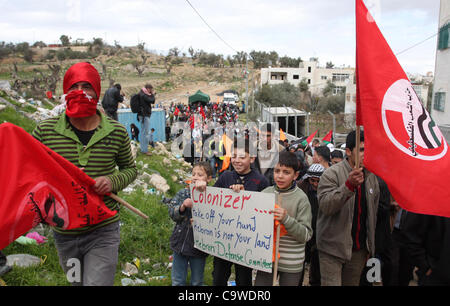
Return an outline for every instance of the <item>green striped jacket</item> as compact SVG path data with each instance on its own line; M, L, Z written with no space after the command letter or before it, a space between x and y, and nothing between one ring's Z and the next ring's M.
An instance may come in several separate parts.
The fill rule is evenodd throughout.
M137 169L131 152L130 141L126 128L118 122L109 118L100 112L96 112L101 116L101 122L86 147L82 144L73 130L64 112L58 117L43 120L32 133L34 137L48 147L62 156L75 165L80 168L84 168L85 173L94 179L101 176L106 176L111 180L113 194L121 190L134 181L137 175ZM55 232L65 234L81 234L112 223L119 220L119 213L115 216L95 225L72 230L63 230L54 227ZM113 210L119 210L119 203L105 195L104 200L107 207Z

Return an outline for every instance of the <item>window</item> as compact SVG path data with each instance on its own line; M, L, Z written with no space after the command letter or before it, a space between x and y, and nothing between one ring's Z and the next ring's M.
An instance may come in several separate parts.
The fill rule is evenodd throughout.
M322 74L321 79L322 80L327 80L327 76L323 76Z
M308 69L308 73L311 73L312 68L309 66Z
M438 45L438 49L441 50L446 49L450 47L450 38L449 40L450 32L450 22L440 28L439 32Z
M308 84L311 84L311 79L309 79L307 80Z
M435 110L443 112L445 107L445 92L436 92L435 94L433 108Z
M332 76L332 82L344 82L349 79L349 74L345 74L333 73Z
M299 78L299 75L293 75L293 79L296 80L300 79Z
M346 88L342 86L335 86L333 89L333 95L344 94L345 94L346 90Z

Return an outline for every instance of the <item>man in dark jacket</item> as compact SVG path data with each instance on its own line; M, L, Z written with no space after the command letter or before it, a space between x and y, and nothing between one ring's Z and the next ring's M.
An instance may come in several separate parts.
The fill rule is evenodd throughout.
M319 206L317 196L317 190L321 175L322 175L325 170L325 168L321 165L317 163L311 165L308 169L306 173L302 178L302 180L297 186L302 189L308 197L309 202L311 206L312 218L312 223L313 235L311 239L307 242L306 247L306 261L310 261L309 282L310 286L320 286L320 280L321 278L320 273L320 269L319 254L317 249L316 240L316 226Z
M115 84L115 85L107 90L106 91L102 101L102 106L107 116L117 121L118 119L117 111L119 103L124 101L124 98L122 94L121 96L121 85L119 84Z
M141 109L138 113L138 120L141 124L141 140L140 145L142 154L151 155L148 151L149 140L150 134L150 119L151 115L152 107L151 105L155 103L155 96L156 94L151 84L146 84L139 93L140 103Z
M423 286L450 285L450 218L429 215L425 215L408 212L403 227L403 231L411 261L418 269L417 274L419 277L419 285Z

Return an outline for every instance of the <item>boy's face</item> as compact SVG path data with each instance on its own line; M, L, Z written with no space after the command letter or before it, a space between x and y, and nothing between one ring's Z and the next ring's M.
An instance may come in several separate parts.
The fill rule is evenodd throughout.
M298 177L299 173L299 171L293 171L295 170L291 167L287 167L283 165L277 164L274 169L274 180L278 188L282 189L286 189L292 186L293 181Z
M351 152L350 149L346 148L346 154L349 159L349 162L352 167L354 167L356 159L357 152L355 147ZM364 158L364 142L360 142L360 150L359 155L360 167L364 167L364 162L363 164Z
M194 167L192 171L192 183L194 183L197 181L204 181L207 183L209 183L212 179L212 177L207 175L206 171L200 166L196 166L198 167Z
M250 172L251 171L250 166L252 162L254 162L255 158L254 157L250 157L249 153L246 153L244 149L235 149L233 154L231 158L231 162L233 167L239 175L240 174L246 174Z
M313 189L317 191L320 180L320 178L315 177L312 177L308 178L309 182Z

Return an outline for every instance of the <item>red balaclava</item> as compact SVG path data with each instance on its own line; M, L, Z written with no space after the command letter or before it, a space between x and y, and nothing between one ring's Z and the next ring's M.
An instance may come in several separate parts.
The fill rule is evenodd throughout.
M76 118L87 117L95 115L101 91L101 79L99 74L95 67L86 62L84 62L75 64L68 69L64 77L63 86L63 90L64 94L67 94L66 98L66 115L69 117ZM96 93L97 98L91 97L81 90L76 90L72 91L68 94L67 93L74 83L78 83L79 82L86 82L90 83Z

